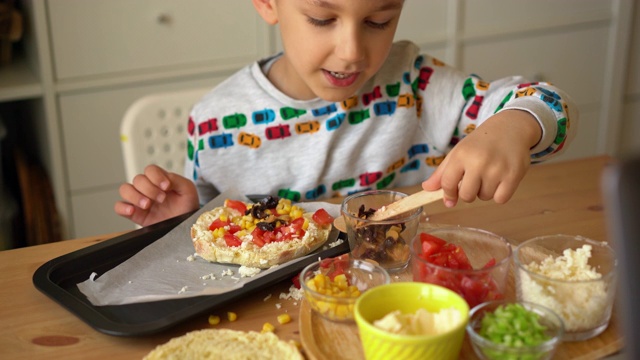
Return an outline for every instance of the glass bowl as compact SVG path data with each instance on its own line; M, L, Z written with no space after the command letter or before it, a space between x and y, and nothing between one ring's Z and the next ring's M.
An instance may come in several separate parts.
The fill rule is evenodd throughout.
M332 321L354 321L354 309L356 301L361 294L370 289L377 286L390 283L390 277L386 270L377 264L364 260L352 259L348 255L334 258L326 258L313 263L304 268L300 275L300 284L306 300L312 309L321 316Z
M373 221L365 218L375 211L407 196L407 194L389 190L371 190L357 193L349 196L344 199L341 206L341 213L345 221L347 236L352 257L359 259L369 259L374 261L390 272L398 272L403 270L407 267L410 257L409 245L411 240L417 232L423 207L398 215L391 219L380 221Z
M503 300L482 303L471 310L466 328L474 351L481 360L510 359L544 360L552 358L558 346L562 341L564 330L564 325L562 320L555 312L541 305L527 302L509 301ZM496 309L515 304L520 305L528 312L527 316L519 317L517 321L513 319L507 320L505 315L500 316L503 323L494 323L488 331L498 328L497 332L502 334L493 334L493 339L482 335L483 320L490 314L495 316ZM520 326L524 327L524 332L531 332L533 327L529 321L535 321L539 326L535 336L531 334L525 341L516 340L517 336L510 335L521 330L511 330ZM510 341L515 344L507 345L502 341ZM512 338L505 339L508 335ZM490 327L487 323L486 328Z
M427 230L416 235L412 241L411 248L411 263L413 280L444 286L461 295L467 302L470 308L487 301L503 299L509 297L506 293L507 278L512 258L512 248L505 238L487 231L468 227L454 226Z
M578 236L558 234L538 237L526 241L519 245L514 252L514 261L516 268L516 292L518 300L538 303L549 308L558 314L564 320L565 330L563 341L580 341L595 337L607 328L610 320L616 291L617 265L614 250L605 243Z

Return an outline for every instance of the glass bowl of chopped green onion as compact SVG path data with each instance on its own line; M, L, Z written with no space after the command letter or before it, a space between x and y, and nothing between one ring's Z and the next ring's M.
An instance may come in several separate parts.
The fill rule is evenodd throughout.
M469 320L466 329L475 353L481 360L491 360L495 359L508 360L539 360L552 359L557 347L562 341L564 330L564 324L561 318L553 311L541 305L533 303L520 301L499 300L482 303L471 310Z

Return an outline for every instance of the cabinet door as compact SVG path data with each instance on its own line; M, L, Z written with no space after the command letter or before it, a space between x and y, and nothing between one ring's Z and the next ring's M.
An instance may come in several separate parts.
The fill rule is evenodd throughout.
M564 153L557 160L597 155L600 124L598 114L602 106L601 100L604 89L604 78L608 37L608 27L602 26L559 33L539 34L528 36L502 38L496 40L465 44L463 60L465 71L476 73L489 80L512 75L522 75L532 80L542 80L550 82L567 91L577 104L580 112L580 121L576 138Z
M204 0L48 0L48 16L56 77L60 80L94 75L123 74L134 71L200 65L226 67L255 60L265 54L264 32L266 26L249 1Z
M517 33L529 28L547 28L559 25L570 25L577 22L590 21L613 18L612 9L613 0L547 0L525 1L503 0L463 0L464 11L461 28L468 36L479 36L510 32Z
M428 43L438 43L445 44L447 37L447 0L430 0L428 1L406 1L401 16L395 36L395 40L411 40L417 44L423 46Z
M543 80L556 84L570 94L579 105L591 105L600 103L604 79L604 74L608 36L608 26L597 27L552 33L539 33L531 35L509 36L464 44L463 69L468 72L476 73L488 80L494 80L500 77L514 75L521 75L533 80ZM593 51L599 48L603 51Z
M120 141L120 125L125 112L134 101L148 94L174 90L205 87L213 87L227 77L221 76L213 78L158 85L124 87L112 90L98 90L92 91L86 90L81 93L60 96L59 101L65 148L65 156L69 186L72 193L80 191L90 191L97 188L107 186L113 186L125 180L124 166ZM185 114L185 127L189 115Z
M73 225L71 229L73 238L79 238L136 229L135 224L130 221L115 214L113 207L114 203L119 197L118 188L109 188L93 192L83 193L73 195L71 199L71 204L73 211L71 220Z

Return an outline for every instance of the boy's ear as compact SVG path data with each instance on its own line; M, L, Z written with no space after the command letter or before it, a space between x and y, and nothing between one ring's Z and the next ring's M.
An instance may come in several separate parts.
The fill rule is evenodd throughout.
M273 0L252 0L254 6L263 19L270 25L275 25L278 21L277 11Z

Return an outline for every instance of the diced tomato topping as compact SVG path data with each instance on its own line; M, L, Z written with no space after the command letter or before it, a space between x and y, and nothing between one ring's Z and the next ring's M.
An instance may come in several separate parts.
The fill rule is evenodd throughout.
M247 209L247 207L245 203L241 201L229 199L226 199L224 205L224 206L235 210L239 212L244 215Z
M333 258L333 270L327 274L332 281L336 276L337 276L345 273L345 269L348 268L349 264L349 259L347 255L346 259L343 255L339 257Z
M319 265L321 269L327 269L327 272L323 271L332 281L337 275L345 274L345 270L349 267L349 253L332 258L326 258L321 260Z
M496 261L495 258L491 258L483 267L483 269L487 269L496 265Z
M333 258L327 258L320 260L319 266L322 268L329 268L333 261Z
M322 226L324 226L329 225L333 223L334 219L325 209L321 208L317 210L316 210L312 216L313 221L314 221Z
M234 235L228 233L223 236L223 237L227 246L232 247L236 247L241 245L243 243L242 242L239 238Z
M211 224L208 229L212 231L225 226L230 224L229 223L228 221L222 221L219 219L215 219Z
M252 241L255 245L259 247L263 247L265 244L264 240L258 237L252 237Z
M275 229L275 236L274 241L289 241L295 238L301 238L305 235L306 231L302 228L304 224L305 220L303 217L296 219L292 221L288 225L284 225L279 227Z
M452 260L453 262L454 260L457 265L457 269L459 269L472 270L473 268L466 254L462 248L457 246L454 249L451 254Z
M209 230L213 231L214 230L225 227L227 228L227 232L233 234L241 230L240 226L229 221L223 221L219 219L215 219L209 227Z
M265 244L270 243L274 241L275 235L273 231L266 231L256 227L252 232L251 234L253 243L260 247L264 246Z
M436 252L440 250L440 248L446 244L444 240L429 234L425 233L420 233L420 239L422 246L422 254L425 258Z
M468 304L472 307L485 301L503 298L504 296L499 290L497 284L491 275L490 271L481 271L465 274L448 271L440 268L430 267L423 263L415 263L414 274L414 280L437 284L448 288L464 297ZM421 233L420 237L422 253L418 256L429 263L445 268L463 270L474 270L466 254L462 248L452 243L448 243L444 240L429 234ZM486 263L482 269L487 269L495 266L496 261L493 257Z
M302 228L305 222L305 218L304 217L300 217L300 218L295 219L291 222L290 226L291 226L293 230L297 232L301 230L304 231Z
M300 275L299 273L293 277L292 280L293 283L296 288L299 289L301 288L300 281Z

